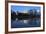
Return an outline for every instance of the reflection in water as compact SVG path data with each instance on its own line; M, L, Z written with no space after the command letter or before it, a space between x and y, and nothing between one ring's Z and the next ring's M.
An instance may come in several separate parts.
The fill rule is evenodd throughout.
M23 20L24 23L28 23L28 20Z
M32 19L22 20L15 19L17 20L12 20L11 26L13 27L11 28L17 28L28 27L39 27L40 25L40 18L36 18Z

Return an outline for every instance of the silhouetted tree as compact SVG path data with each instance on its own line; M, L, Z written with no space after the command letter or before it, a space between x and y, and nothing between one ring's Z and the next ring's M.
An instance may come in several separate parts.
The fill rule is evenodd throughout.
M15 12L11 10L11 19L14 20L16 19L16 13Z

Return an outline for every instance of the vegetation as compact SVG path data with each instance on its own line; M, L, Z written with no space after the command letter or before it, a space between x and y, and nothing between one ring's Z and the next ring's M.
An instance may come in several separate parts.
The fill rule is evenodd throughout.
M37 14L37 11L35 9L33 14L33 10L29 10L28 12L30 13L19 13L19 11L14 12L14 11L11 10L11 19L15 20L16 18L21 19L28 19L32 18L30 19L36 18L40 18L40 14ZM16 15L16 13L17 13L17 14Z

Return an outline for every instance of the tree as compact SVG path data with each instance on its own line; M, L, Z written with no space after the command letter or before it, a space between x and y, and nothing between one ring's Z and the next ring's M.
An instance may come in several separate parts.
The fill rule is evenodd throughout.
M15 12L11 10L11 19L14 20L16 19L16 13Z

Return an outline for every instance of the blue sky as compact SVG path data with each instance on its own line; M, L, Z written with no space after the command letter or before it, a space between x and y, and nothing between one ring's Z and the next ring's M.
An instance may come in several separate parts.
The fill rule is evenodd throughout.
M12 5L11 7L12 11L16 11L14 12L18 11L22 12L23 11L27 11L31 9L41 10L40 9L40 7L38 6L18 6Z

